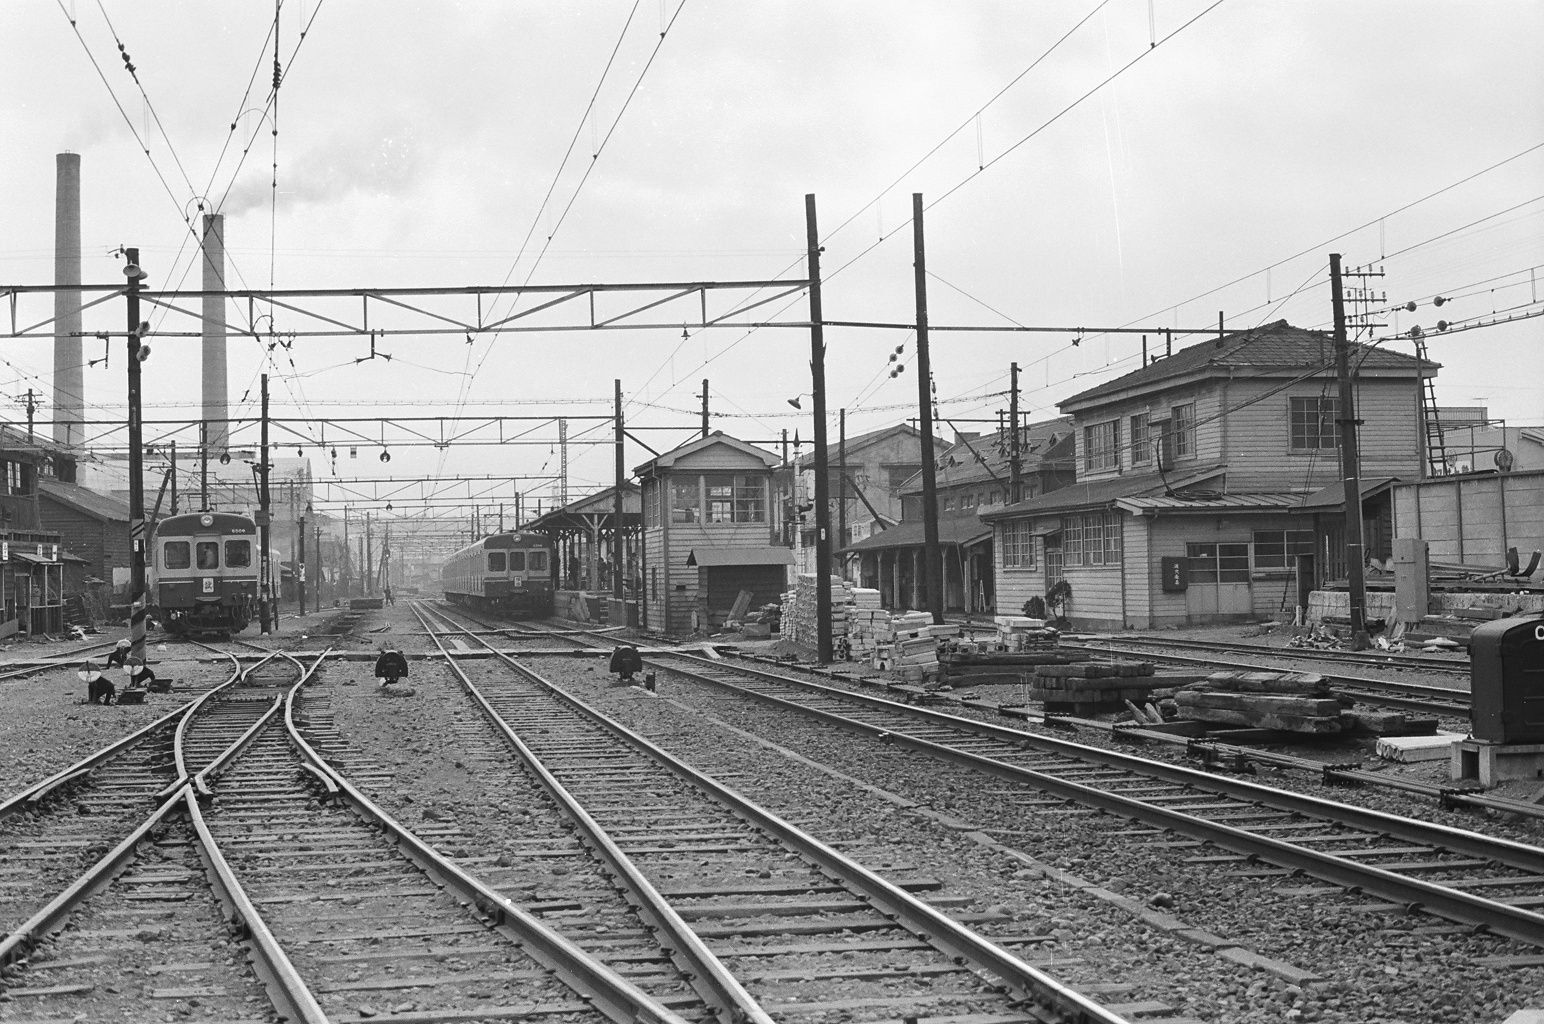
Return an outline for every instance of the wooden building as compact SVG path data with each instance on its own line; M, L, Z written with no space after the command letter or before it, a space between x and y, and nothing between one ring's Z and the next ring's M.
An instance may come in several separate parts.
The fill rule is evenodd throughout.
M938 448L936 474L944 610L984 614L997 609L992 527L981 520L981 513L1006 506L1010 492L1009 438L1006 431L979 436L959 436L954 444ZM856 579L862 586L880 590L883 607L895 610L926 607L927 599L921 588L924 536L921 468L900 486L903 517L898 524L850 544L844 553L857 561ZM1073 482L1073 422L1070 416L1026 425L1020 431L1021 493L1028 498L1052 491Z
M35 634L64 632L65 624L66 565L71 563L58 534L43 526L39 511L39 482L51 475L73 480L76 463L68 451L6 425L0 425L0 638L19 632Z
M643 521L643 586L641 621L644 628L681 634L722 622L744 590L751 608L776 601L787 586L793 551L781 542L773 517L772 482L778 456L718 431L655 458L634 470L642 485Z
M1200 343L1059 403L1075 420L1077 482L1069 487L981 515L993 526L999 611L1015 611L1062 580L1072 591L1066 614L1076 626L1091 628L1141 628L1291 614L1297 603L1296 555L1313 554L1319 573L1343 558L1344 536L1316 530L1318 522L1331 523L1344 502L1326 490L1340 481L1338 409L1332 342L1327 335L1278 322ZM1423 379L1436 374L1437 365L1381 348L1356 345L1351 360L1356 369L1361 469L1364 480L1419 479L1425 462L1421 396ZM1363 488L1375 515L1366 534L1369 557L1387 559L1393 530L1380 527L1377 516L1388 500Z

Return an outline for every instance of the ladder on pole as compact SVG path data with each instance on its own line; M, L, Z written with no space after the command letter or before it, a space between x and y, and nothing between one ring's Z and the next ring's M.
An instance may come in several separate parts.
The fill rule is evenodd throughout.
M1433 477L1448 475L1449 469L1446 455L1444 434L1435 392L1435 377L1422 374L1422 406L1428 474ZM1428 361L1426 345L1423 338L1414 338L1416 355L1422 371Z

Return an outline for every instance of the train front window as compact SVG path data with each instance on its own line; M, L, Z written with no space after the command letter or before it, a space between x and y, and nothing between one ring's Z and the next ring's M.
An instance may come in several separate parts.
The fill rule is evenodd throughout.
M544 573L548 571L548 556L546 551L532 551L528 553L527 564L528 571L535 573Z
M522 551L511 551L509 554L509 569L513 572L524 572L526 568L526 553Z
M225 544L225 563L228 568L246 568L252 565L251 542L246 540L227 540Z
M506 572L506 557L504 552L493 552L491 551L487 553L487 572Z
M183 541L169 541L164 543L162 551L163 566L168 569L185 569L191 566L191 550L189 542Z
M201 541L196 544L197 567L201 570L213 570L219 568L219 549L220 545L218 541Z

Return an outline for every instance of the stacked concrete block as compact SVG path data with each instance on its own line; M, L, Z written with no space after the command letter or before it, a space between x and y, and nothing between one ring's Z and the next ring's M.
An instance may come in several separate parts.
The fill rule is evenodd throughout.
M993 618L996 629L996 650L1013 653L1053 648L1058 645L1059 631L1047 626L1044 620L1025 616L1000 615Z

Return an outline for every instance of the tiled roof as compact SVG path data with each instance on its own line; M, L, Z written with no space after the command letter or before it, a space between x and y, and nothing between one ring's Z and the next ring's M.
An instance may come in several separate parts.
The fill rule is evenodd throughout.
M130 518L128 503L119 498L90 490L84 487L40 475L38 479L39 492L43 496L105 521L128 522Z
M1121 498L1133 498L1164 493L1170 489L1178 490L1221 474L1226 467L1219 464L1191 471L1183 475L1151 473L1119 476L1091 481L1082 481L982 514L982 519L993 520L1027 514L1079 508L1094 508L1109 505Z
M1129 390L1148 388L1170 379L1225 368L1302 369L1323 366L1333 360L1333 339L1328 333L1297 328L1282 320L1253 329L1229 334L1189 346L1110 381L1062 400L1058 405L1061 409L1087 405L1091 400ZM1424 365L1417 358L1382 348L1352 343L1352 362L1363 370L1402 371L1414 375ZM1434 369L1438 364L1427 362L1424 366Z
M1116 507L1134 512L1193 512L1255 510L1270 510L1299 507L1303 495L1288 492L1221 493L1200 492L1189 494L1119 497L1115 502Z
M976 438L950 445L937 451L938 473L938 487L945 488L996 478L1006 484L1010 471L1007 453L1007 432L992 431ZM1022 467L1025 472L1034 472L1058 442L1071 438L1073 431L1073 422L1070 415L1026 425L1021 431ZM903 494L920 494L922 490L922 473L918 472L904 481L899 490ZM1065 453L1070 469L1072 452L1068 449ZM1002 436L999 448L999 432Z
M902 522L888 529L856 542L843 550L850 552L859 552L893 548L923 546L925 526L921 519ZM938 517L939 542L945 545L966 545L982 540L991 535L992 529L973 513Z
M1299 498L1295 505L1306 510L1322 510L1344 507L1344 481L1336 481L1313 493ZM1389 489L1401 479L1397 477L1384 476L1359 480L1359 490L1362 500Z

